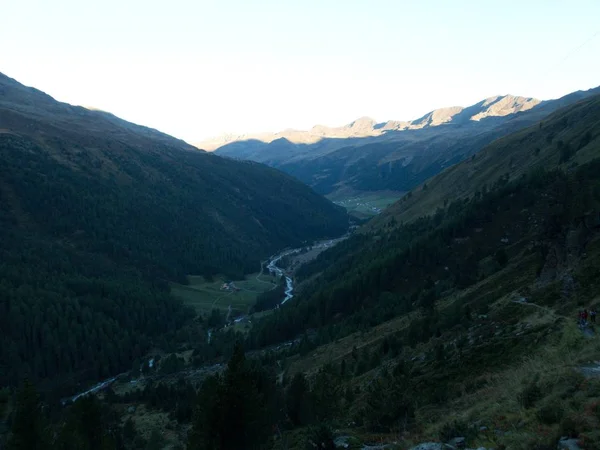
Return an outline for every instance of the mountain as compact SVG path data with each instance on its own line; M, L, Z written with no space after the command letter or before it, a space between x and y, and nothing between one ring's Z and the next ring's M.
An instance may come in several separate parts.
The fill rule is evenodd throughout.
M441 108L433 111L416 120L404 122L391 120L380 124L370 117L362 117L342 127L330 127L318 125L306 131L289 129L277 133L237 134L229 134L205 140L195 144L198 148L210 151L220 150L218 151L227 156L237 157L235 153L221 147L234 142L247 141L259 141L265 143L269 143L283 138L295 144L302 144L315 143L324 138L340 138L380 136L391 130L410 130L436 126L446 123L457 122L463 123L469 120L477 121L486 117L499 117L530 109L542 102L536 99L507 95L491 97L468 108L458 107ZM253 154L251 159L257 160L263 156Z
M449 203L479 195L501 180L515 180L533 170L546 170L561 166L567 166L584 163L598 157L599 148L593 144L600 131L600 95L594 95L588 99L580 101L559 110L533 126L495 141L470 158L445 170L414 189L406 196L391 206L367 225L370 230L377 230L392 222L397 223L412 221L421 216L434 214L437 209L442 208Z
M263 162L291 174L323 194L336 198L341 193L388 191L405 192L448 167L472 155L494 140L535 123L559 108L593 93L589 91L572 94L561 99L542 102L535 99L507 95L492 97L465 108L459 107L444 108L433 111L415 120L406 122L391 121L377 124L372 119L364 118L340 128L315 127L319 132L308 131L304 135L304 142L296 142L288 132L230 143L218 148L214 153L242 159L249 159Z
M188 273L209 276L219 273L235 279L259 269L261 260L285 247L295 246L320 237L342 235L348 224L346 213L290 176L256 163L235 161L199 151L184 142L157 131L121 120L110 114L58 102L47 95L0 74L0 329L0 386L28 376L35 380L55 380L68 374L91 378L117 373L146 352L155 339L175 331L194 316L169 294L169 281L185 282Z
M473 157L430 179L356 233L297 270L298 296L269 316L255 322L247 340L255 347L288 343L277 366L286 368L288 412L294 419L295 431L323 423L346 424L343 431L324 430L317 439L339 440L361 449L374 444L391 448L437 448L464 442L467 448L562 448L568 438L594 448L599 445L597 405L599 400L597 324L577 321L578 314L599 308L600 232L600 94L564 107L530 127L494 142ZM304 402L296 400L303 391Z

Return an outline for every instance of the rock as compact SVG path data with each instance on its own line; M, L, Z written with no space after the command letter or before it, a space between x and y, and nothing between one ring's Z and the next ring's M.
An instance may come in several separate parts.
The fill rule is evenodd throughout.
M561 438L557 445L557 450L581 450L581 449L578 444L578 439L573 439Z
M488 431L488 427L486 426L480 426L479 431L482 432Z
M450 439L448 442L452 447L457 448L465 448L466 444L465 440L466 441L464 437L457 437Z
M411 450L443 450L442 443L428 442L426 443L422 443L410 449Z
M350 438L350 436L340 436L336 438L335 437L334 442L335 448L348 448L351 446L350 445L348 441Z
M133 414L134 413L136 409L135 406L132 406L128 407L127 411L129 414Z
M368 444L366 444L360 449L363 450L383 450L396 448L394 445L390 444L376 444L372 445ZM393 443L396 444L396 442Z
M383 445L364 445L361 450L382 450L391 449L394 447L390 444L385 444Z

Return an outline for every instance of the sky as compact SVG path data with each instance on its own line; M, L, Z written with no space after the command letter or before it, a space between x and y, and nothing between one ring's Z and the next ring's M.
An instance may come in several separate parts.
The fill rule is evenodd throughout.
M316 124L339 126L365 115L380 121L414 119L437 107L469 105L492 95L509 94L548 99L600 85L600 1L596 0L388 0L101 0L0 0L0 71L26 85L33 86L64 102L107 110L127 120L155 128L193 143L222 134L309 128Z

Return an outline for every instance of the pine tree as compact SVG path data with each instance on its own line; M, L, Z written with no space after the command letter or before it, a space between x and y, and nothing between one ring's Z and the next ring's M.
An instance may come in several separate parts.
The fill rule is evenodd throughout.
M309 387L305 375L302 373L297 373L292 380L286 392L285 402L288 415L292 423L296 426L306 425L310 419L310 412Z
M251 367L244 354L242 346L237 342L225 372L222 378L207 379L203 385L198 397L198 406L194 416L194 422L187 447L194 450L259 449L264 448L267 443L272 417L271 410L265 399L265 393L260 391L260 387L270 389L271 383L264 383L264 375Z
M23 385L19 390L17 396L13 419L12 433L8 443L9 450L41 450L49 448L49 439L38 393L32 383L25 381Z

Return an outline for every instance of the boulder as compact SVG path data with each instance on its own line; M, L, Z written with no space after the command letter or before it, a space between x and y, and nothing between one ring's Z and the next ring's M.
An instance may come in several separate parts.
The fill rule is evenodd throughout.
M557 446L557 450L581 450L581 449L578 444L578 439L570 438L572 439L566 438L561 438L558 443Z
M350 436L340 436L334 439L334 444L336 449L338 448L345 449L350 447L350 443L348 442L350 438Z
M463 437L455 437L449 440L448 444L454 448L459 449L464 449L466 446L466 439Z
M441 443L429 442L425 443L422 443L410 449L413 450L444 450L444 449Z

